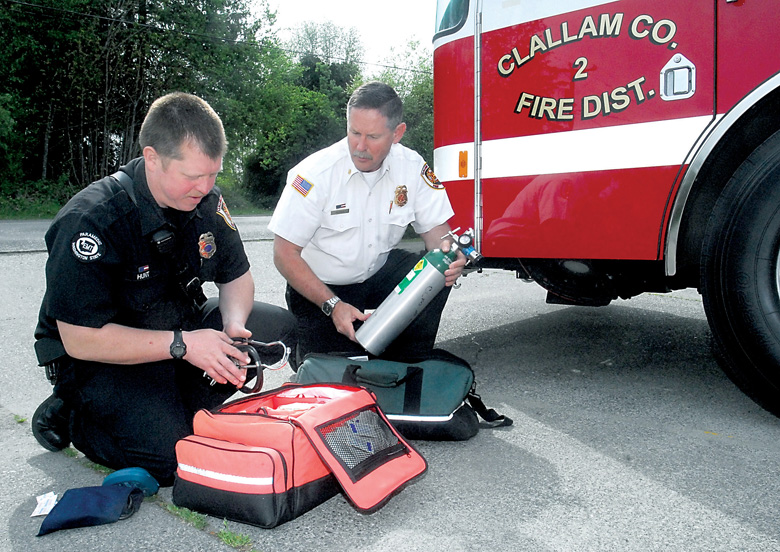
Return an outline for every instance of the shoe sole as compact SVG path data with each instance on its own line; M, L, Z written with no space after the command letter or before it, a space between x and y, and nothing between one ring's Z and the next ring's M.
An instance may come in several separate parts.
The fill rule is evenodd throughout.
M47 450L53 452L58 452L66 448L70 445L70 441L61 446L54 445L45 438L41 433L35 421L42 415L42 411L48 407L51 397L39 405L32 417L32 432L35 438L40 445Z

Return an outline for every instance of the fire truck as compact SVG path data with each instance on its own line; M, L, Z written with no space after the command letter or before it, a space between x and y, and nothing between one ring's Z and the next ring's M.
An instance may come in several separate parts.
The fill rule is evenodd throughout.
M780 416L780 45L776 2L758 0L438 0L434 48L434 168L439 179L445 184L455 211L452 227L473 228L484 268L509 270L546 288L548 303L600 306L643 293L695 288L700 291L718 359L730 378L762 407Z

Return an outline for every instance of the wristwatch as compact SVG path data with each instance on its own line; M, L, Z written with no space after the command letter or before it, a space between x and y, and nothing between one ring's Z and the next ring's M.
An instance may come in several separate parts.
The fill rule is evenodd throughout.
M170 347L170 352L171 356L175 359L181 359L185 356L187 352L187 348L185 343L184 343L181 330L173 330L174 338L172 343Z
M335 306L340 300L340 298L336 296L333 296L322 304L321 309L324 314L329 317L331 316Z

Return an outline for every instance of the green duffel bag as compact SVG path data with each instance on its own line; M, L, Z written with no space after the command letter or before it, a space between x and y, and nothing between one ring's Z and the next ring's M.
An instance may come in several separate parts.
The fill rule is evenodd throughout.
M477 413L486 421L483 425L493 427L512 424L512 420L487 409L475 391L474 373L468 362L446 351L436 349L428 358L413 362L404 362L362 357L348 357L335 354L307 354L298 370L296 381L301 384L316 383L340 383L367 388L376 395L378 405L403 436L409 439L442 440L466 440L476 435L480 426Z

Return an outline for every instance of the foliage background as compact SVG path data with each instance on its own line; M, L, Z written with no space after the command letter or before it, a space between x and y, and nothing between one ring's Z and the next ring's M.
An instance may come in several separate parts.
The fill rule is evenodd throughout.
M275 15L264 0L0 0L0 217L51 216L75 192L140 154L136 138L146 111L155 98L177 89L205 98L222 117L230 146L218 182L234 212L249 212L274 206L288 169L309 154L342 138L345 133L345 105L351 91L364 81L377 79L393 85L405 103L407 130L403 142L432 162L433 138L432 107L432 53L413 42L402 52L391 51L383 65L367 65L362 61L362 44L355 28L343 29L331 23L302 22L287 42L279 39Z

